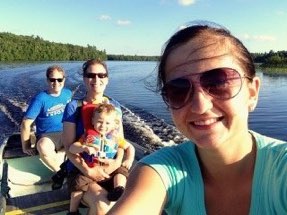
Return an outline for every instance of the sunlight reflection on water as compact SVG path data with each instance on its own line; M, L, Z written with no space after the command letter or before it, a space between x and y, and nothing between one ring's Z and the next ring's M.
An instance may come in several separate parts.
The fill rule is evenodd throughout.
M151 91L146 89L145 84L146 77L151 77L152 72L154 74L157 65L156 62L127 62L109 61L108 64L110 75L110 81L106 93L117 100L122 104L130 108L134 107L139 108L146 112L150 113L164 120L169 123L172 123L169 113L160 96ZM0 99L0 105L7 107L10 115L14 116L17 120L21 119L22 115L17 107L14 107L8 99L16 100L21 105L25 104L35 93L45 88L45 71L48 66L57 63L63 66L67 73L67 79L66 86L72 89L77 88L82 82L82 78L79 74L80 69L83 62L42 62L44 63L14 64L0 64L0 82L1 86ZM287 140L287 98L286 94L287 88L287 77L272 77L262 74L259 70L258 75L262 80L262 84L258 106L250 116L250 128L260 133L277 138ZM5 114L0 113L2 128L2 132L10 129L15 129L15 126L11 126L11 122L5 124ZM82 92L79 94L83 95L85 89L81 86Z

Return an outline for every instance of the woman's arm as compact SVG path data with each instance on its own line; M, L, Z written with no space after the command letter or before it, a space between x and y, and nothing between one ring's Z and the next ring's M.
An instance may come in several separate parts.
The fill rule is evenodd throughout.
M63 143L67 156L72 163L84 174L88 171L85 170L89 168L88 167L87 164L85 169L84 164L84 163L80 157L80 156L72 154L70 151L70 148L74 142L76 138L76 124L74 123L68 122L64 122L63 125L63 137L62 135Z
M104 171L104 167L103 167L96 165L95 167L91 168L87 166L87 165L82 158L78 155L72 154L69 150L70 146L72 145L76 138L76 124L74 123L68 122L64 122L63 125L63 144L65 148L66 154L69 159L76 167L79 170L85 175L90 178L96 181L100 181L109 178L109 174L108 174Z
M122 164L122 160L124 156L124 150L120 148L118 148L117 154L115 159L103 159L99 158L98 160L105 165L103 167L106 173L110 174L120 167Z
M87 165L79 155L73 154L69 151L70 147L74 142L76 138L76 124L74 123L68 122L64 122L63 125L63 134L62 138L63 140L63 144L65 148L66 154L68 158L76 167L78 169L85 175L95 180L96 180L97 177L94 177L91 171L94 168L89 168Z
M91 155L96 153L99 150L96 150L93 146L89 146L85 145L79 141L77 141L73 143L72 144L69 148L69 151L73 154L77 154L81 153L86 152Z
M127 184L126 189L123 195L110 211L106 214L111 215L135 215L133 214L141 215L145 215L147 214L152 215L157 214L161 214L163 208L166 201L166 190L164 185L160 177L155 170L148 166L141 164L136 164L138 165L134 168L129 176Z
M84 152L85 150L82 144L78 141L77 141L73 143L72 143L69 148L69 152L73 154L76 154Z

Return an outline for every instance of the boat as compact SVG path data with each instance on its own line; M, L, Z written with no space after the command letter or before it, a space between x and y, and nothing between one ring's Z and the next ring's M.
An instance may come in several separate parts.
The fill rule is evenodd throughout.
M56 215L67 214L69 207L69 195L65 182L61 189L52 189L52 182L51 177L55 174L45 166L40 160L39 155L29 156L23 153L22 150L20 133L18 132L12 134L8 134L7 137L0 146L0 177L1 181L0 208L0 215L5 214L5 215L28 214L52 214ZM143 147L137 144L132 142L136 150L135 162L150 152ZM81 214L85 214L88 209L82 206L80 209Z

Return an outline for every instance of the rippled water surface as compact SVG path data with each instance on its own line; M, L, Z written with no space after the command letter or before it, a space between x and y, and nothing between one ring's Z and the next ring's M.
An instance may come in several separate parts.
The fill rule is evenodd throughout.
M0 95L0 121L1 125L0 130L2 139L6 133L8 133L19 130L19 124L23 116L27 103L34 94L46 88L45 71L47 67L56 63L46 62L42 63L0 64L0 84L1 88ZM147 89L145 83L153 78L152 74L156 71L156 62L108 62L110 74L110 81L106 91L109 96L113 97L136 113L140 113L141 116L148 119L151 114L170 123L172 123L166 107L162 101L160 96ZM261 71L257 71L263 82L261 90L259 103L256 109L250 116L250 128L266 135L281 139L287 140L287 77L272 77L263 75ZM80 96L84 94L84 89L82 85L82 79L79 73L81 66L83 62L55 62L62 66L66 70L68 77L65 85L73 90L77 90L77 95Z

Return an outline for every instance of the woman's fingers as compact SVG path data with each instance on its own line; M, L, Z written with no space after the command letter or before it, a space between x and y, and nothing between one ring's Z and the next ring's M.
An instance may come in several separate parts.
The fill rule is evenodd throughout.
M90 176L90 178L96 181L102 181L109 178L110 176L107 171L107 169L103 166L102 166L97 165L92 168L90 168L89 178Z
M110 165L111 162L110 159L101 158L97 158L100 163L105 166L108 165Z
M102 168L102 175L104 178L105 179L109 178L110 176L106 171L106 169L104 168Z
M109 178L111 176L109 174L105 172L105 169L99 166L98 167L99 169L98 173L99 173L97 177L96 176L96 181L102 181Z

